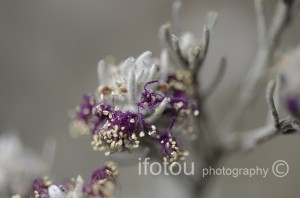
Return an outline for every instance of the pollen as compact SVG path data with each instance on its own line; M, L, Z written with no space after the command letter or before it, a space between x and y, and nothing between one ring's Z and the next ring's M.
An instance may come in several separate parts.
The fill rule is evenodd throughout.
M146 134L142 131L143 132L140 132L139 136L142 137L146 136L144 135Z

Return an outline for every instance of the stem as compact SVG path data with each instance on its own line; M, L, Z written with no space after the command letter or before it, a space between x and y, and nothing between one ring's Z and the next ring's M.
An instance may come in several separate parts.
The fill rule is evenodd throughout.
M234 108L232 114L229 119L224 122L226 123L230 123L225 125L225 131L230 131L237 128L243 120L245 114L250 108L252 104L257 97L260 90L262 80L266 73L268 68L273 64L271 60L272 60L274 52L284 31L290 23L290 17L291 5L282 1L279 1L274 15L273 20L268 32L264 39L260 44L257 52L251 67L247 74L246 79L241 86L240 92L237 103ZM259 26L263 26L261 23Z

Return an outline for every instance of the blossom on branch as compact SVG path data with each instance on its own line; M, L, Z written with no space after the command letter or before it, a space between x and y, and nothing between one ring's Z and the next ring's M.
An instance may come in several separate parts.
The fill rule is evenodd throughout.
M146 51L136 59L130 57L119 65L116 65L110 62L100 61L98 67L98 72L100 85L95 93L84 95L82 103L76 107L71 125L71 132L75 137L79 134L90 134L92 138L91 144L95 150L105 151L105 155L109 155L115 152L128 150L137 148L146 144L145 142L160 146L163 159L169 162L173 162L180 159L184 159L186 152L183 152L179 142L175 139L176 126L187 124L191 117L199 114L196 103L193 98L192 92L188 92L191 81L191 74L188 70L175 72L167 68L172 64L164 64L153 58L151 52Z

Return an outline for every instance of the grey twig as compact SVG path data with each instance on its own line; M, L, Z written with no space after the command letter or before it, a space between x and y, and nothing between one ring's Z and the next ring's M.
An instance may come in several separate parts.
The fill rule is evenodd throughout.
M259 91L260 84L262 80L265 75L267 70L272 64L272 60L275 48L277 47L281 36L283 32L291 21L291 16L290 18L291 10L291 4L281 0L278 3L271 25L268 30L268 34L265 39L261 44L258 49L256 55L244 82L242 83L239 96L231 117L227 120L225 120L226 126L222 127L229 131L236 128L242 121L245 114L257 96Z
M276 86L276 82L275 80L271 80L268 84L266 93L266 97L269 109L272 114L274 121L275 127L278 128L279 128L280 123L279 122L279 118L274 101L273 99L275 87Z
M264 5L263 0L254 0L255 11L256 17L257 29L258 39L258 43L260 44L264 42L265 38L267 35L267 27L265 9Z
M207 15L207 18L206 23L209 30L211 32L213 31L217 23L218 17L218 13L214 11L210 11Z
M263 143L279 135L294 134L300 134L299 127L299 121L291 117L288 117L282 120L277 128L272 125L267 125L263 127L253 130L246 132L239 136L239 135L235 136L235 139L231 139L233 140L227 144L227 151L232 152L243 152L248 151L254 148L258 145Z

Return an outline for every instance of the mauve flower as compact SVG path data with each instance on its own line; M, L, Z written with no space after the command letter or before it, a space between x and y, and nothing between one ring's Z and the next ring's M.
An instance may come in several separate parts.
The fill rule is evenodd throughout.
M298 118L300 118L300 98L296 95L287 95L285 101L285 105L289 112L294 116Z
M176 138L174 132L176 129L175 125L187 123L182 121L190 118L190 116L198 115L198 111L192 97L193 92L190 88L191 78L191 73L187 70L173 71L168 69L170 65L159 61L151 56L151 52L147 51L140 55L137 59L129 58L117 66L111 62L100 61L98 67L98 72L100 85L95 94L88 94L83 96L83 101L75 110L71 127L72 134L84 134L89 133L93 136L91 143L94 149L105 151L105 155L109 155L115 152L133 149L143 146L145 142L160 146L163 159L169 162L173 162L179 159L183 159L186 153L182 151Z
M24 146L17 135L14 133L5 133L0 136L0 198L6 198L14 194L24 194L30 189L30 185L28 185L34 178L38 177L48 171L51 167L52 162L54 154L55 147L55 143L51 141L46 142L43 155L35 153L34 151Z
M32 192L29 197L32 198L113 198L115 189L116 177L118 176L118 172L116 164L112 162L108 162L106 165L94 171L87 182L84 182L81 176L78 176L76 179L72 178L60 184L55 184L47 177L35 179L32 186ZM15 195L14 198L22 198L18 195Z

